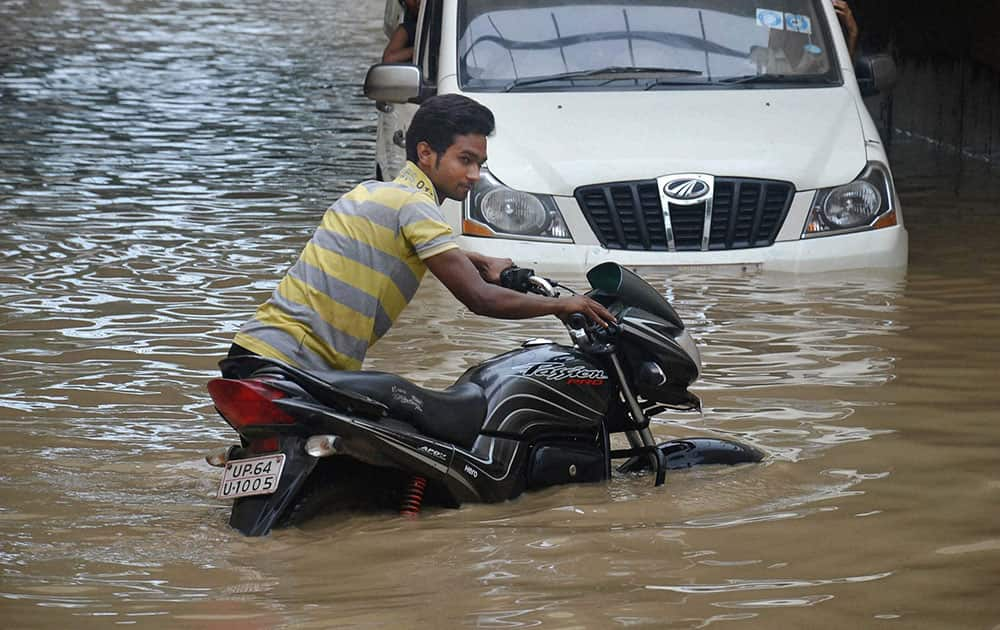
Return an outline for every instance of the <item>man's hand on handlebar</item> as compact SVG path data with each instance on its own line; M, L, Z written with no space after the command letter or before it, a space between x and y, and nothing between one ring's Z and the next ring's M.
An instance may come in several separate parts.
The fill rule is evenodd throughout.
M571 315L578 314L604 328L617 324L616 318L600 303L584 295L574 295L556 299L554 314L569 326ZM532 291L533 282L542 279L536 278L533 270L512 265L502 271L500 278L501 286L520 292ZM549 286L548 293L542 289L533 291L541 294L554 297ZM543 281L541 286L547 286L549 281ZM540 289L539 285L535 282L534 289Z
M506 258L495 258L476 253L466 252L466 254L476 268L483 280L491 284L501 284L501 273L505 270L514 266L513 260Z
M515 265L511 265L501 271L498 284L503 287L509 289L522 293L526 293L530 291L532 286L530 280L535 275L532 269L518 267Z
M617 323L616 318L600 303L584 295L575 295L558 299L560 311L556 313L559 318L567 323L573 314L581 314L589 320L605 328Z

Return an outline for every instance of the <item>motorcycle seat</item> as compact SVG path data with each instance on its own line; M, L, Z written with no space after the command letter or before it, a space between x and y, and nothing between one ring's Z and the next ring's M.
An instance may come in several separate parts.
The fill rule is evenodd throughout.
M330 384L319 375L304 371L277 360L252 354L229 357L222 360L219 365L224 378L239 379L259 377L274 377L292 380L320 402L367 418L381 418L387 414L387 408L379 402L355 392L340 389ZM329 372L334 375L340 372Z
M249 378L255 376L274 375L292 379L320 402L372 419L389 416L411 425L424 435L470 449L485 421L487 405L483 391L478 385L468 382L454 385L443 391L425 389L397 375L372 371L323 371L307 372L273 359L250 354L231 357L221 360L220 367L225 378Z
M371 371L339 371L323 373L323 377L330 385L366 396L385 405L389 416L412 425L424 435L469 449L478 435L486 417L487 403L480 385L469 382L454 385L442 391L425 389L395 374Z

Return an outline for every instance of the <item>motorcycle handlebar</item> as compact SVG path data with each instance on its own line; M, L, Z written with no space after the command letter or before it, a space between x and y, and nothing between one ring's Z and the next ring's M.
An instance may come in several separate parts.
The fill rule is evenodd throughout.
M505 288L524 293L527 293L530 288L530 279L534 274L533 269L524 268L520 268L514 265L503 270L500 274L500 286Z
M520 268L515 265L502 271L500 275L500 286L523 293L530 292L549 297L557 297L558 295L552 283L544 278L536 275L533 269L526 268Z
M568 319L567 325L574 330L585 330L588 322L587 318L581 313L573 313Z
M613 352L616 346L616 341L620 328L615 324L611 324L606 327L591 321L581 313L575 313L568 318L566 324L569 329L571 337L580 348L594 354L607 354Z
M606 352L613 348L613 342L619 331L618 326L612 324L606 328L594 322L589 321L583 313L574 313L565 322L575 340L594 350L601 352ZM503 270L500 274L500 285L506 288L524 293L531 292L550 297L557 297L558 295L552 282L535 274L533 269L518 267L514 265Z

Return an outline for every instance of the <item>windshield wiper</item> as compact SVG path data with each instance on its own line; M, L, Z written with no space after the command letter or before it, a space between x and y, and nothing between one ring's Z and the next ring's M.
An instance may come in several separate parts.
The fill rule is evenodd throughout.
M660 86L690 86L694 85L698 86L705 85L712 85L712 81L703 81L687 79L657 79L644 86L643 90L647 91Z
M722 84L733 85L737 84L780 83L813 84L826 84L833 83L829 78L822 75L801 75L769 73L763 73L761 74L729 77L717 80L716 83Z
M598 78L604 75L611 75L613 80L631 78L619 75L671 74L686 75L701 75L702 71L686 68L644 67L628 66L610 66L603 68L570 72L537 77L527 77L513 80L505 86L504 91L508 92L515 88L553 81L568 80L586 78Z

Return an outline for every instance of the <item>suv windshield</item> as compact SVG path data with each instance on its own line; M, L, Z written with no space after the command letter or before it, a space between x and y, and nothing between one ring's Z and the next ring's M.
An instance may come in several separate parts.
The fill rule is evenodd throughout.
M773 0L762 9L744 0L576 1L558 0L468 0L460 4L458 53L460 86L466 91L497 91L640 90L698 86L736 88L783 85L829 85L841 82L820 0Z

